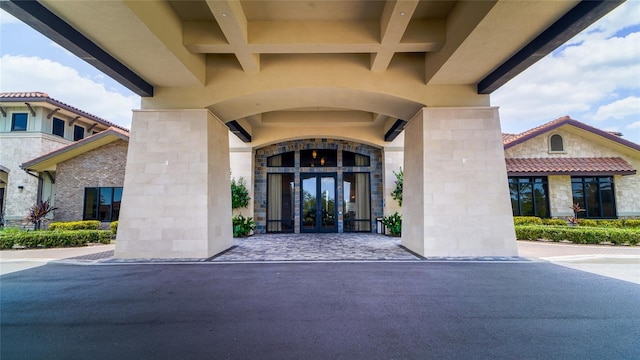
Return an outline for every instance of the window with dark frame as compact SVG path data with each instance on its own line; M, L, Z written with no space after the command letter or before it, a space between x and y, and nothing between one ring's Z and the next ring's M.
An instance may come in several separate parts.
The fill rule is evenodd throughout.
M13 115L12 113L11 131L26 131L27 129L28 118L28 114L26 113L14 113Z
M577 204L584 210L578 213L578 218L617 218L615 202L614 181L613 176L604 176L600 177L594 176L589 177L571 177L573 204Z
M80 140L84 138L84 133L85 129L83 127L76 125L74 125L74 141L76 141Z
M120 211L122 196L122 187L89 187L85 189L83 220L98 220L106 222L114 221L118 220Z
M343 151L342 153L343 157L342 161L344 166L370 166L370 157L368 156L348 151Z
M65 121L54 117L52 123L52 134L57 136L64 137Z
M307 150L300 150L300 167L337 167L337 150L333 149L311 149Z
M564 152L563 140L562 136L558 135L559 134L555 134L550 137L550 151Z
M295 154L292 150L292 152L288 152L268 157L267 160L267 167L295 167Z
M547 177L510 177L508 178L512 207L513 216L535 216L545 218L550 217L549 207L548 184Z

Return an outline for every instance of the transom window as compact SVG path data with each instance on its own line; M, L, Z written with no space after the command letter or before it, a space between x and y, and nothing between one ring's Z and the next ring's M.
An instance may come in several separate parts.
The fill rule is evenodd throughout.
M353 152L345 151L343 151L343 166L370 166L370 157L365 155L358 154Z
M27 113L14 113L13 115L12 113L11 131L26 131L27 129L28 115Z
M573 203L586 210L578 213L578 217L591 218L616 218L616 212L614 190L614 180L611 176L604 177L571 177L573 199Z
M337 150L327 149L312 149L310 150L300 150L300 167L337 167Z
M119 217L122 195L122 187L90 187L85 189L84 211L83 220L117 221Z
M57 118L53 118L52 127L52 134L57 136L64 137L65 122L62 120Z
M551 136L549 140L550 144L550 151L557 152L562 152L564 151L563 138L559 134L555 134Z
M528 216L549 217L548 194L548 186L546 177L509 177L509 187L511 198L513 216Z
M288 152L277 155L271 156L267 158L267 167L295 167L295 152Z

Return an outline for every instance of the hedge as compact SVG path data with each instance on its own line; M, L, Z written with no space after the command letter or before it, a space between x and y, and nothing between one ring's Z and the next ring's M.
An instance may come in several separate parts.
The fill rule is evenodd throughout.
M118 222L119 221L114 221L110 223L110 229L114 238L115 238L117 234Z
M604 219L600 220L588 219L578 219L578 226L605 228L640 228L640 219ZM552 218L547 218L543 219L535 216L514 216L513 218L515 226L522 225L543 225L562 226L566 226L568 222L564 219Z
M96 220L86 220L84 221L62 222L52 222L49 226L49 230L98 230L100 225L100 221Z
M542 219L538 217L530 216L514 216L513 218L515 226L516 225L542 225L543 223Z
M565 240L580 244L598 244L602 242L609 242L615 244L629 244L634 245L640 243L640 230L634 229L609 228L576 227L560 226L520 225L522 226L515 226L517 240L532 240L545 239L557 242Z
M55 247L63 247L82 246L88 243L98 243L109 244L111 241L111 231L107 230L75 230L71 231L31 231L9 232L0 232L0 249L11 249L15 244L27 248L31 248L42 247L46 248Z

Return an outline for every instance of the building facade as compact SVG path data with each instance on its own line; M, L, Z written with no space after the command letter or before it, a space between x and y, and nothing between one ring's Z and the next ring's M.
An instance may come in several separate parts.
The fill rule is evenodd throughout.
M29 93L0 93L0 208L4 225L25 226L24 220L30 208L40 200L49 200L53 206L58 206L55 195L57 186L55 167L35 171L22 167L25 162L73 144L116 125L100 118L52 98L45 93L33 92ZM120 131L127 131L120 127Z

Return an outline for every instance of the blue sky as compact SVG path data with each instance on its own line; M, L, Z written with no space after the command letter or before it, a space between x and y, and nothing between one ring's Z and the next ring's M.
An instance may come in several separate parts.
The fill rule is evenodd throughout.
M604 130L622 132L625 139L640 143L640 0L629 0L502 87L491 95L491 105L499 106L503 132L519 133L565 115ZM140 98L110 78L21 22L0 10L0 92L25 91L42 91L54 98L128 128L131 121L131 109L140 108Z

